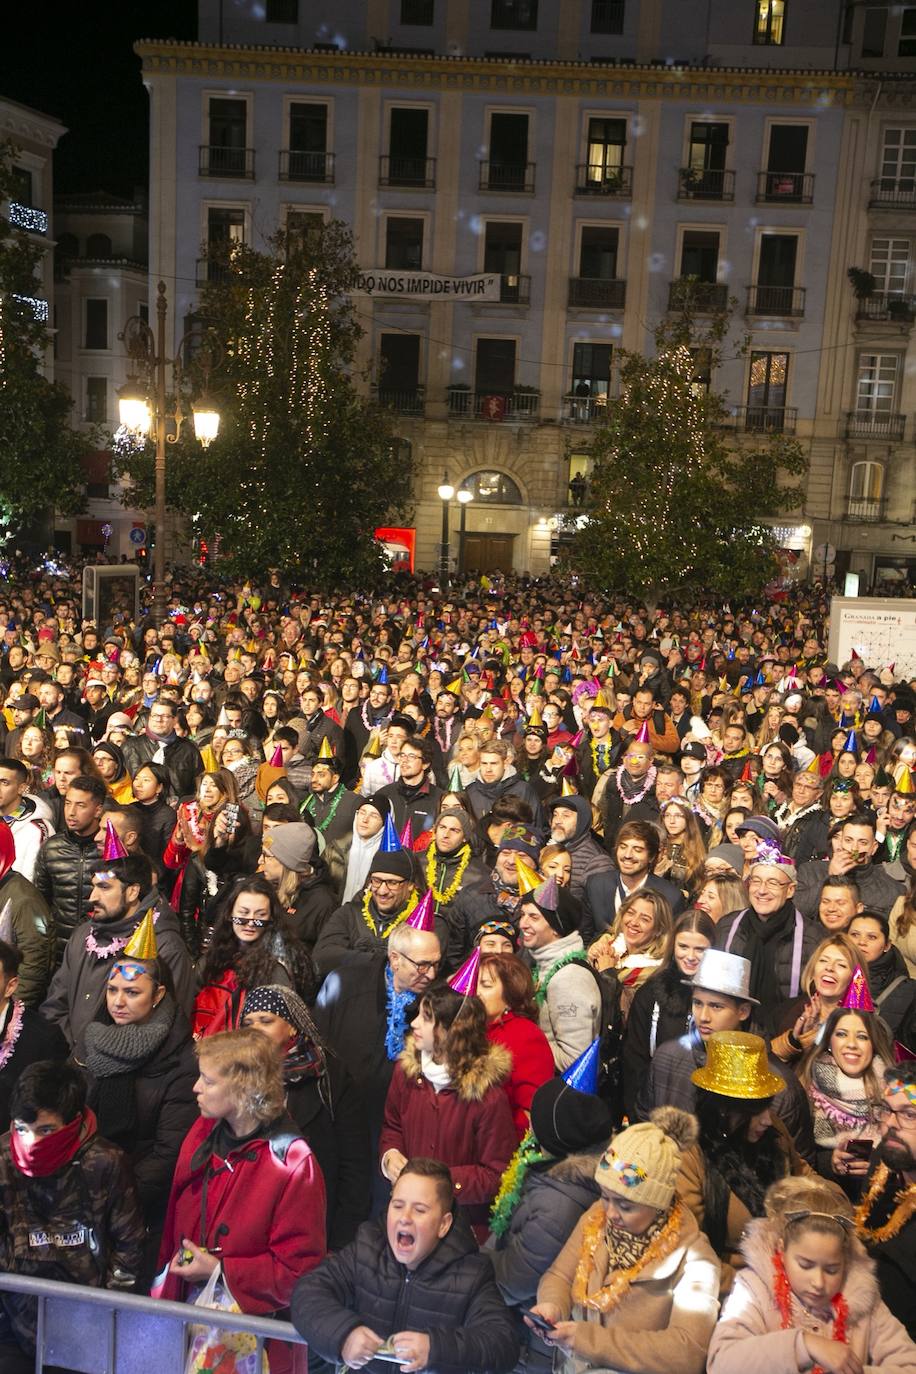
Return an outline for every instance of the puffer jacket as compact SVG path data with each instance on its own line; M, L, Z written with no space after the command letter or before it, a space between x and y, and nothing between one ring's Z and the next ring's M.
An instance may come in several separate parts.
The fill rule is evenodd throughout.
M292 1320L312 1351L333 1364L339 1358L342 1345L350 1333L362 1324L386 1339L398 1331L413 1330L429 1335L430 1351L426 1368L438 1374L509 1374L520 1352L515 1324L494 1283L487 1258L479 1253L466 1229L454 1224L428 1257L412 1273L397 1262L387 1241L385 1217L362 1225L354 1241L299 1281L292 1298ZM391 1362L372 1359L363 1367L371 1374L390 1374Z
M92 875L99 858L99 852L94 833L90 836L82 836L65 829L47 839L39 852L35 868L34 885L53 913L56 928L55 967L60 963L68 940L75 929L85 918L92 884Z
M48 905L32 883L15 870L11 870L0 879L0 915L5 914L8 906L15 943L22 957L17 996L26 1006L37 1007L45 996L53 969L56 965L55 924Z
M607 852L598 842L592 833L593 820L591 804L585 796L559 797L548 805L548 813L559 807L574 811L577 818L577 826L573 837L565 843L571 859L571 869L570 888L574 897L581 899L584 895L587 882L595 873L612 870L613 862Z
M792 1325L784 1331L774 1292L773 1259L776 1248L776 1234L772 1222L759 1218L748 1225L742 1245L746 1267L741 1270L711 1340L707 1367L710 1374L792 1374L812 1367L803 1333L832 1338L834 1321L822 1322L793 1298L791 1305ZM873 1262L867 1258L858 1239L854 1238L842 1292L848 1306L845 1342L866 1371L879 1371L883 1374L912 1374L916 1369L916 1345L908 1336L905 1328L881 1300Z
M127 1159L122 1151L96 1134L90 1134L70 1162L53 1175L28 1179L13 1163L10 1150L10 1134L0 1137L0 1268L5 1272L96 1287L131 1289L140 1270L145 1229ZM20 1294L5 1293L0 1300L23 1349L35 1349L38 1300Z
M197 747L191 740L177 737L166 744L164 751L164 764L169 774L170 781L168 802L173 803L194 795L197 777L204 771L203 761ZM144 734L126 738L123 745L125 765L131 776L144 764L152 761L160 744Z
M463 1211L482 1239L486 1233L487 1211L517 1145L518 1140L503 1083L511 1067L511 1055L501 1046L492 1044L457 1083L437 1092L423 1074L420 1057L414 1045L409 1043L400 1057L389 1088L379 1147L380 1161L393 1148L409 1159L417 1155L437 1159L449 1166Z

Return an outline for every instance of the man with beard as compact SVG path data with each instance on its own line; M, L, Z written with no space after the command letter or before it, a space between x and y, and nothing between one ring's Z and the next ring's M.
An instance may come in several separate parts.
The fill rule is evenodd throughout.
M314 960L322 975L336 969L346 954L352 951L375 953L411 913L417 904L416 870L412 853L403 849L386 852L379 849L370 863L366 886L349 901L340 906L324 923L313 952ZM446 941L446 924L438 919L434 925L442 947Z
M621 904L627 897L644 887L654 890L664 897L671 907L673 915L677 916L684 907L683 895L678 888L652 871L658 856L660 845L659 830L648 821L628 820L619 829L613 856L613 864L604 869L597 869L589 875L584 888L582 931L586 943L610 929Z
M405 739L400 748L397 759L399 774L397 780L381 788L380 795L388 799L399 835L409 820L413 839L432 828L443 791L432 779L431 772L433 749L430 741L415 735Z
M916 1304L914 1300L914 1276L916 1272L916 1061L911 1060L885 1070L884 1099L881 1108L881 1135L863 1196L855 1215L856 1232L876 1262L881 1296L891 1311L905 1326L911 1339L916 1340Z
M368 743L371 731L385 729L392 714L391 689L387 681L376 681L369 687L368 698L348 711L344 728L345 746L345 779L349 784L359 778L358 763Z
M800 866L797 905L804 915L814 917L817 913L821 890L828 876L850 875L855 879L861 899L867 909L878 911L886 917L904 890L904 885L891 878L883 866L875 860L877 850L876 821L873 813L862 811L849 816L843 821L838 845L830 860L813 860Z
M422 861L429 889L433 894L435 914L451 925L452 905L464 892L489 881L489 875L483 862L472 853L471 840L473 832L473 823L467 813L457 807L443 810L435 824L432 840Z
M62 962L53 979L48 995L40 1009L42 1016L59 1026L77 1057L82 1057L84 1033L105 1004L105 989L111 968L148 911L152 908L159 954L171 971L177 1003L190 1015L198 988L191 959L179 929L177 917L169 910L156 909L152 868L146 856L139 853L117 860L95 860L86 919L78 925L68 940Z
M476 942L481 925L491 920L509 920L517 927L517 913L520 901L519 861L536 872L540 852L537 838L519 824L507 828L500 841L492 872L476 884L465 886L450 905L447 962L449 968L457 968L470 952Z
M551 826L550 837L552 843L564 845L570 856L572 868L570 883L570 891L575 898L582 899L587 882L594 874L612 869L611 858L595 838L592 832L593 817L591 804L585 796L570 795L553 799L548 805Z
M450 690L444 689L437 694L435 701L435 713L432 725L432 732L443 760L448 760L454 745L463 728L463 722L460 715L458 699Z
M507 795L518 796L531 807L534 829L540 832L544 829L540 800L532 787L521 779L508 761L508 746L501 740L492 740L481 749L479 763L478 778L467 787L468 800L477 820L491 812L496 801Z
M613 855L618 829L622 822L634 820L659 822L659 807L655 792L656 773L653 748L649 743L633 740L625 746L621 764L611 774L603 793L605 820L604 832L606 849Z
M330 752L330 745L323 746L311 770L311 788L302 805L301 811L328 845L350 834L360 799L355 793L348 791L341 779L342 764L340 759Z

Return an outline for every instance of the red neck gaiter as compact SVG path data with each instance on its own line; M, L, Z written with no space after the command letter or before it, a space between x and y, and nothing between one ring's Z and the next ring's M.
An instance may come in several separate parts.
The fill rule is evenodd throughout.
M10 1135L10 1145L13 1162L20 1172L29 1177L46 1177L57 1172L72 1159L79 1149L97 1130L97 1122L94 1112L86 1107L82 1113L65 1125L62 1129L35 1141L28 1148L23 1145L13 1126Z

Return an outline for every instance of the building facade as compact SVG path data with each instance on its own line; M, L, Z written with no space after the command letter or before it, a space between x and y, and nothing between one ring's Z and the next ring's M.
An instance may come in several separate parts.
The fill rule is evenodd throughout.
M734 304L732 332L712 384L725 393L736 439L753 446L762 431L794 434L812 459L809 499L779 533L803 572L822 543L836 550L835 571L854 565L865 546L851 492L873 493L878 477L858 457L867 368L883 398L889 367L881 339L900 323L891 263L901 262L903 227L872 231L868 176L899 183L874 162L884 148L880 108L906 88L908 21L889 6L883 40L892 77L862 75L859 58L879 41L861 8L829 0L406 0L297 4L295 0L233 5L201 0L199 44L139 43L151 105L152 196L149 272L168 283L177 327L194 310L210 247L238 238L259 245L273 230L337 216L351 226L368 289L354 301L364 332L359 366L417 460L415 524L418 566L432 567L439 553L443 477L473 499L447 508L450 553L469 567L546 571L589 439L614 400L615 355L620 348L651 352L654 327L677 303L686 277L709 309ZM867 254L890 265L871 295L884 298L894 321L855 318L846 272ZM888 476L879 514L901 511L906 471L912 505L913 425L907 421L899 440L904 456L878 464ZM898 347L894 415L906 413L906 352ZM900 119L899 184L907 186L907 119ZM888 550L896 530L874 524L874 555Z

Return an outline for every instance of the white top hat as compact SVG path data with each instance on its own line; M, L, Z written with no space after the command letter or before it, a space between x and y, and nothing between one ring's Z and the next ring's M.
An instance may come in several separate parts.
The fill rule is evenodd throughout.
M759 1005L759 1000L749 994L751 962L743 957L709 947L703 952L700 965L692 980L683 980L686 985L702 990L721 993L737 1000Z

